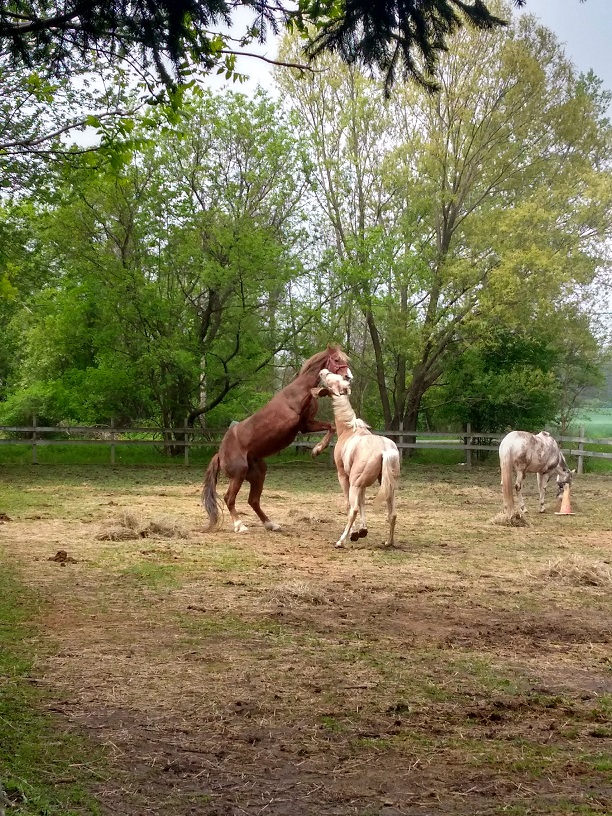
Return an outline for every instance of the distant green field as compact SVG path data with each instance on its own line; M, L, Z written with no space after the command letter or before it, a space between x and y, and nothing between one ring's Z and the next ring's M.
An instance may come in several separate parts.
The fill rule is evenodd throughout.
M576 423L579 426L584 426L586 436L594 438L612 438L612 411L605 413L592 413L581 419Z

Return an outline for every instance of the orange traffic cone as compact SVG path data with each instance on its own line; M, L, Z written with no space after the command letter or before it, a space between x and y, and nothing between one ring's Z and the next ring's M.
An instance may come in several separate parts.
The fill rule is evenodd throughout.
M560 510L554 514L558 515L562 515L573 514L571 507L570 498L570 484L565 484L563 488L563 495Z

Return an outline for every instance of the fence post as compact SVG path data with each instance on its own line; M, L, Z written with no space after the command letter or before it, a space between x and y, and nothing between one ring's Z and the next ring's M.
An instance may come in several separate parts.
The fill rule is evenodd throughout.
M36 429L37 425L37 418L34 413L32 420L33 431L32 436L32 464L38 464L37 453L37 447L36 443L37 437Z
M111 417L110 421L111 435L111 465L114 466L115 464L115 444L114 421L114 417Z
M189 465L189 448L190 442L188 436L188 417L185 417L184 424L184 465L187 466Z
M467 421L466 426L466 432L468 435L464 438L466 446L472 444L471 429L471 423ZM472 463L472 450L466 447L465 454L465 463L466 467L471 467Z
M580 427L580 440L578 446L579 451L577 467L577 472L579 475L583 474L583 466L584 458L583 454L584 448L585 428L582 424Z

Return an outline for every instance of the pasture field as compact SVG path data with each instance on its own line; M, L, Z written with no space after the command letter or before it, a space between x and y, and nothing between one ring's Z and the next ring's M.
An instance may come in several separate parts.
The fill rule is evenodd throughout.
M491 523L502 506L497 467L405 465L398 497L398 547L381 550L387 522L368 505L369 536L341 551L333 546L345 522L335 472L326 461L271 461L263 500L273 519L284 524L282 533L265 532L248 508L244 489L237 500L250 529L244 536L232 533L226 512L221 530L207 535L199 503L202 468L1 467L0 571L22 583L26 605L17 617L4 620L21 663L19 672L1 663L0 685L14 696L21 687L27 704L0 711L14 744L11 752L0 750L0 779L9 796L8 814L95 814L131 816L408 816L501 814L562 816L612 814L612 474L591 473L574 479L572 516L559 516L551 485L545 514L537 515L535 476L526 481L529 526L507 527ZM26 752L20 742L32 737L19 718L34 706L45 721L45 752ZM35 797L29 793L43 778L46 788Z
M598 438L612 438L612 411L605 413L590 413L586 419L581 420L579 424L583 425L587 436Z

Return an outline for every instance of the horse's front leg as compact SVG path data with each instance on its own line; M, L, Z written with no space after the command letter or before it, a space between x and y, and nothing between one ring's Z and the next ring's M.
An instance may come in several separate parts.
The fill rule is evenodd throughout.
M312 419L307 421L300 431L303 433L313 433L319 431L326 431L325 436L314 447L311 452L313 458L317 456L325 450L329 445L335 432L335 426L328 423L320 422Z
M539 491L539 512L542 513L544 512L544 508L546 489L550 476L550 474L544 473L546 474L537 473L537 479Z
M334 426L330 426L326 433L324 437L314 446L311 452L312 457L314 458L324 451L329 445L334 435L335 431Z

